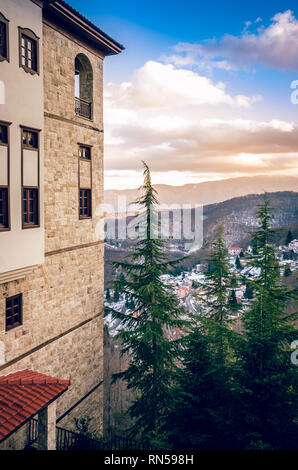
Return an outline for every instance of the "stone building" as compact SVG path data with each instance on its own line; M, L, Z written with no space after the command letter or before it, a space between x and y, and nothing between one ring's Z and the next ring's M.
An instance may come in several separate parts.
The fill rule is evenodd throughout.
M68 389L57 401L57 419L60 426L73 430L75 418L90 417L90 429L100 434L102 430L103 396L102 385L103 357L103 224L101 206L103 202L103 95L102 91L103 63L104 56L121 53L123 47L62 0L0 0L0 376L28 369L72 382ZM17 447L17 440L12 436L0 443L0 448Z

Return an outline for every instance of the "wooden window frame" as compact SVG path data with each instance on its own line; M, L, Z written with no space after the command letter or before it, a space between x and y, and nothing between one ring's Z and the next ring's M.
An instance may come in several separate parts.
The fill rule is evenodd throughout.
M79 218L82 219L91 219L92 217L92 192L90 188L80 188L79 199L79 212L80 210ZM88 192L88 197L86 198L88 202L87 206L88 212L88 214L81 214L81 208L82 210L86 207L85 206L81 206L81 200L85 199L85 195L83 199L81 196L81 191Z
M23 28L19 26L18 28L19 30L19 66L25 70L25 72L29 73L33 75L35 74L39 75L40 74L39 69L39 38L32 30L27 28ZM22 64L22 40L23 36L24 36L31 41L35 42L36 52L36 69L34 68L29 67L26 65Z
M88 145L81 144L77 144L79 145L79 156L81 160L86 161L91 161L91 149L92 147ZM88 150L89 152L89 157L82 157L81 154L81 149Z
M27 186L23 188L23 199L22 203L23 207L23 228L39 227L39 189L36 187L31 187ZM33 212L32 210L33 217L33 221L26 221L25 219L25 215L28 217L31 212L29 212L29 203L30 201L28 195L25 199L24 194L25 192L29 192L32 191L34 196L32 199L33 203ZM27 206L27 210L25 213L25 200L26 198Z
M22 218L22 229L27 229L36 228L40 227L40 132L42 130L22 125L20 126L21 130L21 196ZM23 178L23 152L25 149L37 151L38 155L38 186L30 186L24 185ZM37 194L36 209L36 219L33 223L29 223L24 221L24 190L36 190ZM23 136L25 132L36 133L37 137L37 147L28 144L28 140L24 145L23 140Z
M23 323L23 298L22 293L9 297L6 298L6 302L5 319L5 328L6 332L10 331L17 327L22 325ZM12 308L13 307L8 307L8 302L11 302L18 298L19 300L19 313L18 315L19 321L11 323L13 324L11 325L7 326L7 314L8 308ZM11 317L13 318L13 314Z
M5 34L5 39L6 53L3 57L0 50L0 62L5 61L9 62L9 21L0 11L0 22L1 22L5 25L6 29Z
M4 226L0 225L0 232L10 231L11 230L10 219L10 127L11 123L9 122L4 121L0 121L0 126L2 126L6 127L7 133L7 142L4 142L0 141L0 146L3 146L7 148L7 185L2 185L1 184L0 189L6 189L7 193L7 216L6 225Z
M78 212L79 220L92 219L92 145L89 145L78 142ZM80 161L88 162L90 165L90 186L89 188L81 187L80 182ZM86 191L86 190L90 192L89 201L89 215L82 215L81 212L81 191ZM91 150L89 150L90 156L90 158L81 157L81 148L87 148Z

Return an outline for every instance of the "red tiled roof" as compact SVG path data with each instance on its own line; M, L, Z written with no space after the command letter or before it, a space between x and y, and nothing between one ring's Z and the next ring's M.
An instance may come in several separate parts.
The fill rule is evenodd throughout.
M0 442L11 434L43 408L66 391L70 384L70 380L63 380L40 373L29 370L24 370L19 372L14 373L4 376L0 376Z

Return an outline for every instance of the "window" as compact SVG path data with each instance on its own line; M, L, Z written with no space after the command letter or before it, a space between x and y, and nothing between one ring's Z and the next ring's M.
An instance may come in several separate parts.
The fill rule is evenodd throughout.
M79 154L80 158L90 160L91 158L91 148L86 146L80 145L79 148Z
M78 159L78 177L79 199L79 219L84 219L92 217L92 163L91 158L92 146L84 144L78 143L79 148Z
M8 222L9 222L8 213L8 188L0 188L0 230L6 229L9 227Z
M39 226L39 131L34 129L26 128L21 127L22 137L22 201L23 223L23 228L33 228Z
M92 118L93 84L93 73L91 64L87 56L81 53L75 58L74 71L74 87L75 95L74 99L75 109L75 114L81 117L83 117L91 120Z
M35 149L38 149L38 132L36 132L28 130L23 129L22 138L23 147L27 147Z
M19 27L19 56L20 66L27 72L32 74L36 73L39 74L39 39L34 32L29 29L24 29Z
M8 126L4 124L0 124L0 144L8 144Z
M23 188L23 226L37 226L39 222L38 211L38 189L34 188Z
M80 218L91 218L91 189L80 189L80 198L79 196L80 202Z
M10 226L9 209L9 123L0 122L0 232L9 230Z
M13 296L6 299L6 331L8 331L22 324L22 294L18 294L18 295Z
M8 62L9 58L9 25L8 27L9 20L7 20L0 12L0 61L7 60Z

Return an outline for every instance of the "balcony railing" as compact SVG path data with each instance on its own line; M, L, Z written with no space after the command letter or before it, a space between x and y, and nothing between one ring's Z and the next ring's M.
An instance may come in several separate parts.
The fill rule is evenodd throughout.
M92 102L89 102L85 100L75 97L74 106L75 104L75 114L82 117L89 119L92 119Z
M162 450L158 448L150 446L147 442L115 435L111 436L109 440L98 440L87 437L69 430L64 429L57 426L56 429L56 449L59 450ZM34 447L38 439L38 419L32 418L29 423L28 436L28 447Z

